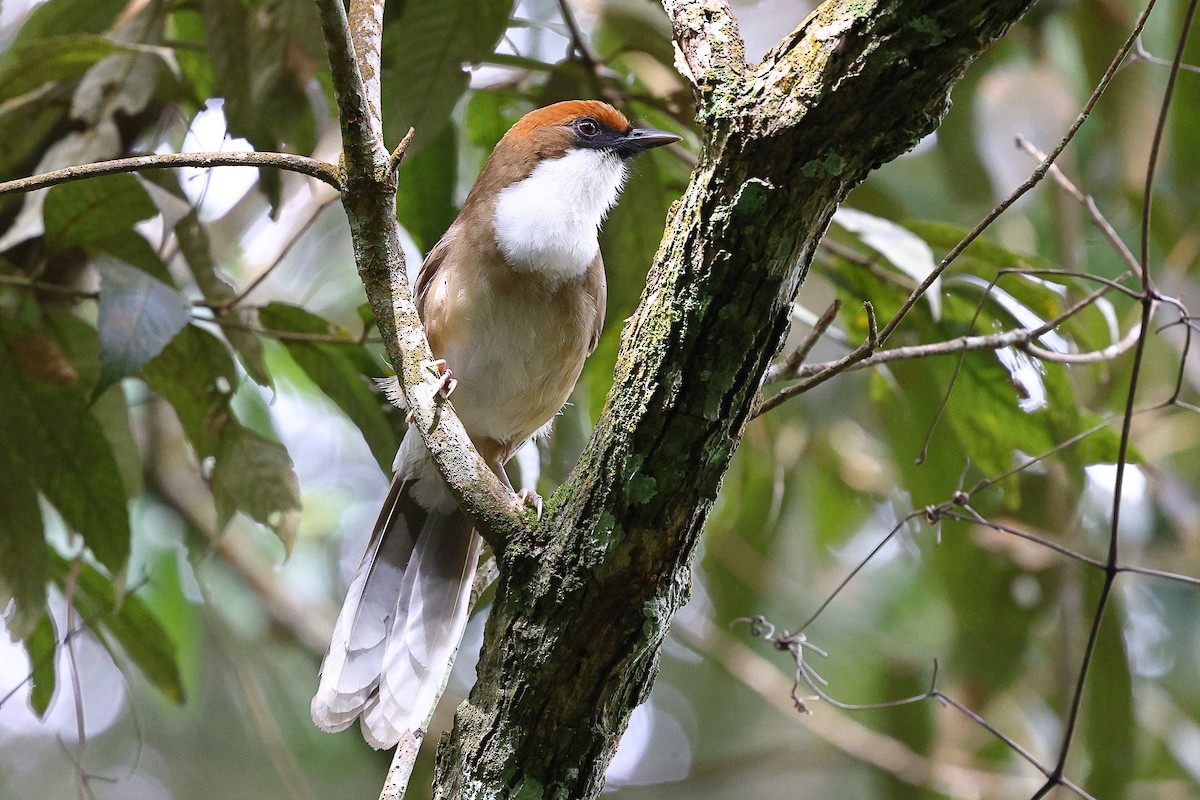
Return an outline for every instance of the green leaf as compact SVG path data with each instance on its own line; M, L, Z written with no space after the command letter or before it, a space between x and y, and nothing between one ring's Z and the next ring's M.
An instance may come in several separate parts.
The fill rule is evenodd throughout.
M396 208L397 217L423 252L428 252L452 223L457 214L453 196L457 175L457 137L454 125L447 125L421 151L411 158L406 158L399 172Z
M32 90L48 82L55 82L77 77L104 58L124 48L101 36L78 33L71 35L50 37L29 42L23 46L12 48L0 62L0 100L6 100Z
M190 318L190 305L180 293L143 272L116 261L106 259L99 264L100 284L98 324L101 347L101 374L93 395L98 396L111 385L122 378L135 373L158 354L187 324Z
M113 581L86 563L78 562L70 563L55 555L54 571L56 580L65 593L71 571L75 568L74 591L71 600L76 610L92 630L98 633L108 649L113 650L108 638L115 639L125 653L151 683L177 704L184 702L186 695L177 661L177 646L154 614L137 595L114 591Z
M343 411L358 428L384 472L389 474L398 443L398 437L385 412L390 407L370 383L370 378L383 375L383 369L365 347L349 338L345 344L282 340L283 344L291 356L318 388ZM331 335L336 330L330 323L300 308L279 303L273 303L260 310L260 320L271 330ZM365 359L371 366L372 375L364 375L360 368Z
M29 480L22 465L7 450L0 450L0 533L0 609L6 608L11 600L14 604L10 611L5 613L5 622L11 637L24 638L30 635L44 612L47 582L49 577L48 546L45 541L42 516L35 487Z
M238 508L256 521L268 526L278 535L289 553L294 543L299 520L300 499L298 482L294 473L291 460L282 444L239 425L227 427L220 443L211 483L217 509L219 529L224 529Z
M210 240L207 233L194 209L185 216L176 224L175 229L181 252L206 300L218 304L225 303L236 297L234 287L220 272L212 256ZM223 327L222 333L238 356L239 360L251 378L262 387L273 387L272 378L264 363L262 342L255 332L234 327ZM248 326L254 321L254 314L250 310L235 308L226 313L232 314L240 324Z
M921 237L893 222L843 205L835 211L832 221L848 231L857 235L863 243L881 255L891 264L919 284L935 269L936 265L931 248ZM931 286L925 297L934 318L940 318L941 296L941 280L939 277Z
M205 38L212 70L212 94L224 98L223 109L230 135L245 137L258 151L287 149L309 152L315 144L315 123L305 89L313 73L324 60L324 52L315 50L313 36L320 29L313 4L296 0L283 0L250 8L247 3L222 0L206 0L202 3ZM277 208L281 183L279 170L260 169L259 188L266 195L273 209Z
M112 450L98 422L90 413L76 374L50 384L43 362L45 353L58 347L49 338L17 329L12 322L0 319L0 408L4 408L5 424L0 446L24 471L41 493L57 508L70 528L79 532L98 560L115 573L123 567L129 554L130 538L125 489Z
M49 0L35 9L21 27L19 35L13 46L23 45L52 36L75 33L101 33L109 27L118 13L127 6L127 0Z
M53 255L73 246L93 247L112 238L113 232L132 228L137 222L157 215L159 211L144 189L131 174L115 174L54 186L47 194L44 207L46 249Z
M306 374L357 426L384 472L389 474L402 427L397 410L381 396L374 383L374 379L385 374L386 369L369 349L347 335L347 342L343 344L316 342L282 341L288 352ZM276 330L309 333L335 334L345 332L330 323L300 308L273 302L260 312L265 325Z
M216 337L194 325L189 325L174 338L159 355L144 366L140 374L154 390L171 404L196 452L199 460L215 455L223 431L233 421L229 406L237 375L233 361L227 349Z
M490 55L504 32L512 9L512 2L492 0L458 0L444 3L409 2L404 4L398 19L389 21L384 30L382 62L384 72L383 95L385 131L389 140L398 142L410 126L417 130L412 151L413 156L443 128L458 100L467 89L468 77L463 64L479 62Z
M30 702L32 709L39 717L43 719L55 692L57 674L55 657L57 652L58 641L53 622L49 614L43 611L31 633L24 639L23 643L31 665L31 677L32 687Z

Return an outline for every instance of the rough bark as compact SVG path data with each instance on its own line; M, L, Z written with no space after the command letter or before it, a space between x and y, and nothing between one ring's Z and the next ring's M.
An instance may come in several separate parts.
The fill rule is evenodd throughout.
M949 106L948 92L971 61L1027 9L1031 0L844 0L823 5L758 66L743 66L736 26L720 0L668 1L686 74L697 84L704 143L699 165L683 198L672 209L641 305L625 327L615 381L601 420L576 470L550 501L540 526L508 538L475 686L438 753L435 795L440 798L594 798L630 713L650 692L668 624L689 595L691 562L698 537L768 367L788 332L790 304L837 203L876 166L902 153L934 129Z

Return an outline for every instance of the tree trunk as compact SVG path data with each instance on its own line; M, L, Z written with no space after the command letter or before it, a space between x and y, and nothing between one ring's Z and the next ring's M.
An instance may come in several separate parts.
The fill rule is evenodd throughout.
M682 52L682 64L698 85L704 139L701 160L682 199L674 205L639 308L625 327L615 379L603 416L575 471L549 503L542 524L507 541L475 686L437 752L436 798L594 798L632 710L650 692L668 623L690 595L690 566L699 534L750 413L763 376L788 332L791 304L835 207L873 168L907 150L934 129L949 106L949 91L971 61L1027 9L1031 0L845 0L824 4L757 66L744 66L735 25L722 1L667 2Z

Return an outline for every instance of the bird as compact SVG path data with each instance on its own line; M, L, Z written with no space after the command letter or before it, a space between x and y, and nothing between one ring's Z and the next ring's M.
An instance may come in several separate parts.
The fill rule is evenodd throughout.
M533 110L516 122L495 147L468 194L460 213L425 259L415 281L414 296L446 391L474 446L495 474L511 489L503 467L520 446L548 425L568 400L586 359L597 346L604 320L607 288L597 233L628 177L628 160L646 150L679 141L682 137L662 130L634 127L623 113L601 100L570 100ZM447 679L467 623L472 585L483 543L448 490L415 426L410 425L397 452L392 483L336 622L310 709L315 726L330 732L344 730L358 720L365 740L378 750L420 740Z

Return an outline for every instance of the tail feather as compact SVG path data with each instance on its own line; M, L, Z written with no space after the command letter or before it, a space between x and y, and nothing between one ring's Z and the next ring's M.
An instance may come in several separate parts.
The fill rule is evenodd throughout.
M376 748L394 746L403 736L425 727L448 678L468 620L471 588L483 540L472 531L469 520L459 511L449 518L442 518L435 535L419 537L410 568L406 571L396 607L396 624L386 644L378 690L364 711L361 722L364 736Z
M445 685L470 612L470 591L482 544L466 517L450 502L430 502L431 478L421 463L401 464L336 623L329 651L322 664L320 684L311 704L313 722L325 731L341 731L360 718L365 739L376 748L389 748L426 723Z

